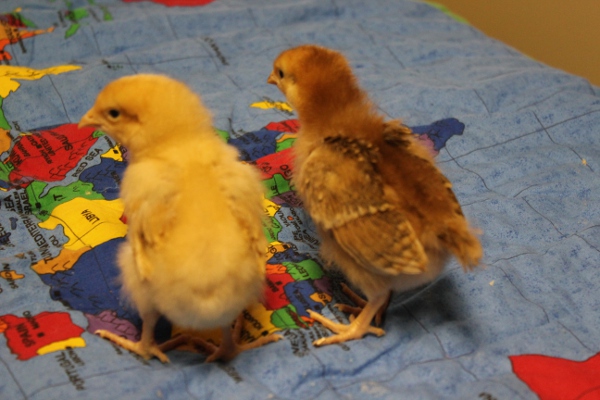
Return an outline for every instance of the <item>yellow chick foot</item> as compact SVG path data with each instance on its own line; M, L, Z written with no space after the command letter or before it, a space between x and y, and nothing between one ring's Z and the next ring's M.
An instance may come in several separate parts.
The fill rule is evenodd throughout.
M355 317L357 317L363 309L368 302L365 300L350 288L349 286L342 282L340 285L344 294L356 305L352 306L347 304L339 303L334 306L344 313L352 314ZM374 318L375 326L381 326L382 324L384 315L389 305L391 298L391 291L386 301L381 307L376 314Z
M131 341L113 333L105 330L98 330L94 332L101 337L107 339L125 349L137 354L148 361L153 356L158 358L163 363L170 363L169 359L154 342L146 343L142 340L135 342Z
M330 344L341 343L352 340L360 339L364 336L369 333L373 334L379 337L385 334L384 330L370 325L375 315L384 303L385 303L387 296L379 296L372 301L366 303L362 310L356 318L353 316L350 317L350 324L347 325L334 322L327 318L311 310L308 310L309 316L316 321L321 323L325 327L335 333L336 335L314 341L312 344L318 347Z

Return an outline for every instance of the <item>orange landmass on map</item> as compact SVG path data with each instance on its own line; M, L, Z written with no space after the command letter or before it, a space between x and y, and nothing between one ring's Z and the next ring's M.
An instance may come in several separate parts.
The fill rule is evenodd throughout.
M58 256L49 260L42 260L32 265L32 269L39 274L53 274L57 272L64 271L71 269L81 256L83 254L92 248L91 246L84 246L74 250L66 248L62 249Z
M9 151L12 141L12 139L9 133L11 131L4 129L0 128L0 154Z
M54 30L54 26L47 29L29 30L3 23L0 29L0 59L7 60L11 60L12 56L6 51L4 49L7 45L11 44L15 44L24 39L32 37L38 35L52 32Z
M16 271L12 270L5 271L7 270L3 271L0 271L0 277L1 277L8 280L14 280L23 279L24 277L24 275L22 274L18 274Z

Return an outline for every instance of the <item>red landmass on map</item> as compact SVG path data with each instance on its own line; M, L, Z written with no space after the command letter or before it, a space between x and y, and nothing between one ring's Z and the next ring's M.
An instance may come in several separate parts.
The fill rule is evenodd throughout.
M263 179L272 178L276 174L280 174L288 180L291 176L291 171L293 167L293 156L292 147L279 152L267 155L256 160L256 165L262 173Z
M286 132L291 133L297 133L300 127L299 123L297 119L289 119L284 121L276 122L272 122L265 126L265 129L272 131Z
M513 372L537 394L541 400L552 400L556 399L567 400L575 399L584 400L600 399L600 352L584 361L575 361L542 355L528 355L510 356Z
M149 0L155 3L162 4L169 7L180 6L186 6L190 7L197 6L203 6L209 4L215 0ZM145 0L123 0L126 2L139 2Z
M267 310L278 310L290 304L290 301L287 296L284 289L286 285L295 281L291 275L287 273L279 273L275 274L266 274L265 296L262 302Z
M69 314L64 312L43 312L34 316L20 317L9 315L0 316L0 320L6 325L4 333L7 340L7 345L11 352L17 355L18 360L28 360L38 355L38 350L53 343L67 340L73 338L79 337L85 330L81 327L74 325Z
M0 15L0 23L4 25L21 28L27 28L27 26L14 14L8 13L10 14L4 14Z
M9 179L12 184L26 184L34 180L49 182L60 181L64 179L69 172L75 168L97 140L97 138L92 136L95 128L85 128L79 129L76 124L65 124L50 129L35 131L30 134L24 134L16 140L8 159L14 168L9 175Z

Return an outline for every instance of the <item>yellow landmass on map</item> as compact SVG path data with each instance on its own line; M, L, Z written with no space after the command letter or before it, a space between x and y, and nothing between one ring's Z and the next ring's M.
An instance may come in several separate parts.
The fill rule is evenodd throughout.
M265 212L269 217L273 217L276 213L281 207L281 206L273 202L265 197L264 199L263 197L263 207Z
M260 102L257 102L250 104L250 107L258 108L263 109L273 109L273 108L289 112L293 112L293 109L289 104L285 102L271 101L264 101Z
M58 351L65 350L69 348L81 347L85 347L86 343L84 339L80 337L72 338L62 341L55 342L48 345L42 347L37 350L37 355L42 355Z
M27 67L6 65L0 65L0 97L5 98L12 92L17 90L21 84L16 80L37 80L47 75L55 75L81 69L81 67L72 65L58 66L48 68L39 70Z
M15 280L22 279L26 276L25 275L16 273L16 271L12 270L7 270L9 271L4 270L6 271L0 271L0 277L1 277L8 280Z
M269 244L269 252L274 254L277 253L283 252L289 248L289 245L279 241L275 241L270 243Z
M75 251L85 247L94 247L115 238L124 237L127 231L127 227L120 219L123 214L124 207L121 199L111 200L91 200L83 198L76 198L54 208L50 217L39 225L42 229L54 230L58 225L62 226L64 233L70 240L63 247Z
M84 253L92 248L89 246L84 246L75 250L64 248L61 251L58 256L47 261L46 260L42 260L32 265L32 269L39 274L53 274L57 272L64 271L71 269L74 265Z
M250 315L256 319L260 325L260 327L247 320L244 323L244 328L249 332L252 337L257 338L261 337L266 330L270 334L282 330L271 323L271 318L274 311L267 310L263 304L258 302L247 308L247 310Z
M101 155L101 157L106 158L112 159L118 162L123 162L123 155L120 149L120 146L117 145L110 149L108 151Z

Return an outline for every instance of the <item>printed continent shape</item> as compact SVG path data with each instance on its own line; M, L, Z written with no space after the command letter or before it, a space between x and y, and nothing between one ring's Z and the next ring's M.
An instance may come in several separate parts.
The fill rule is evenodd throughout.
M17 90L20 86L19 80L37 80L49 75L55 75L81 69L81 66L69 65L56 66L43 69L36 69L20 66L0 65L0 97L5 98L12 92ZM40 31L40 33L45 33L45 31Z
M543 355L521 355L509 357L514 373L536 393L541 400L566 399L580 399L591 400L600 398L600 352L584 361L575 361Z
M52 32L55 28L53 27L46 29L29 30L27 25L31 25L24 19L18 11L12 13L0 15L0 22L2 25L2 29L0 29L0 60L10 61L12 58L11 54L4 50L8 45L17 43L25 39L38 35Z
M209 4L215 0L149 0L155 3L162 4L169 7L182 6L186 6L190 7L197 6L203 6ZM144 0L123 0L126 2L138 2Z
M34 180L49 182L61 181L65 178L68 172L74 169L94 144L98 138L93 136L94 128L78 129L76 124L65 124L56 127L35 131L30 134L24 134L17 138L11 151L8 160L9 173L8 178L12 185L25 185Z
M4 324L4 334L7 340L7 344L12 353L16 354L18 359L24 361L43 354L54 351L62 350L68 347L82 347L86 344L80 336L85 330L73 323L69 314L65 312L43 312L36 315L27 315L24 317L20 317L13 315L5 315L0 317L0 325Z
M65 234L69 239L63 248L75 251L83 247L95 247L116 238L121 238L126 235L127 227L121 220L124 208L121 199L111 200L90 200L81 196L70 201L57 206L47 220L39 224L40 228L52 230L58 226L62 226Z

